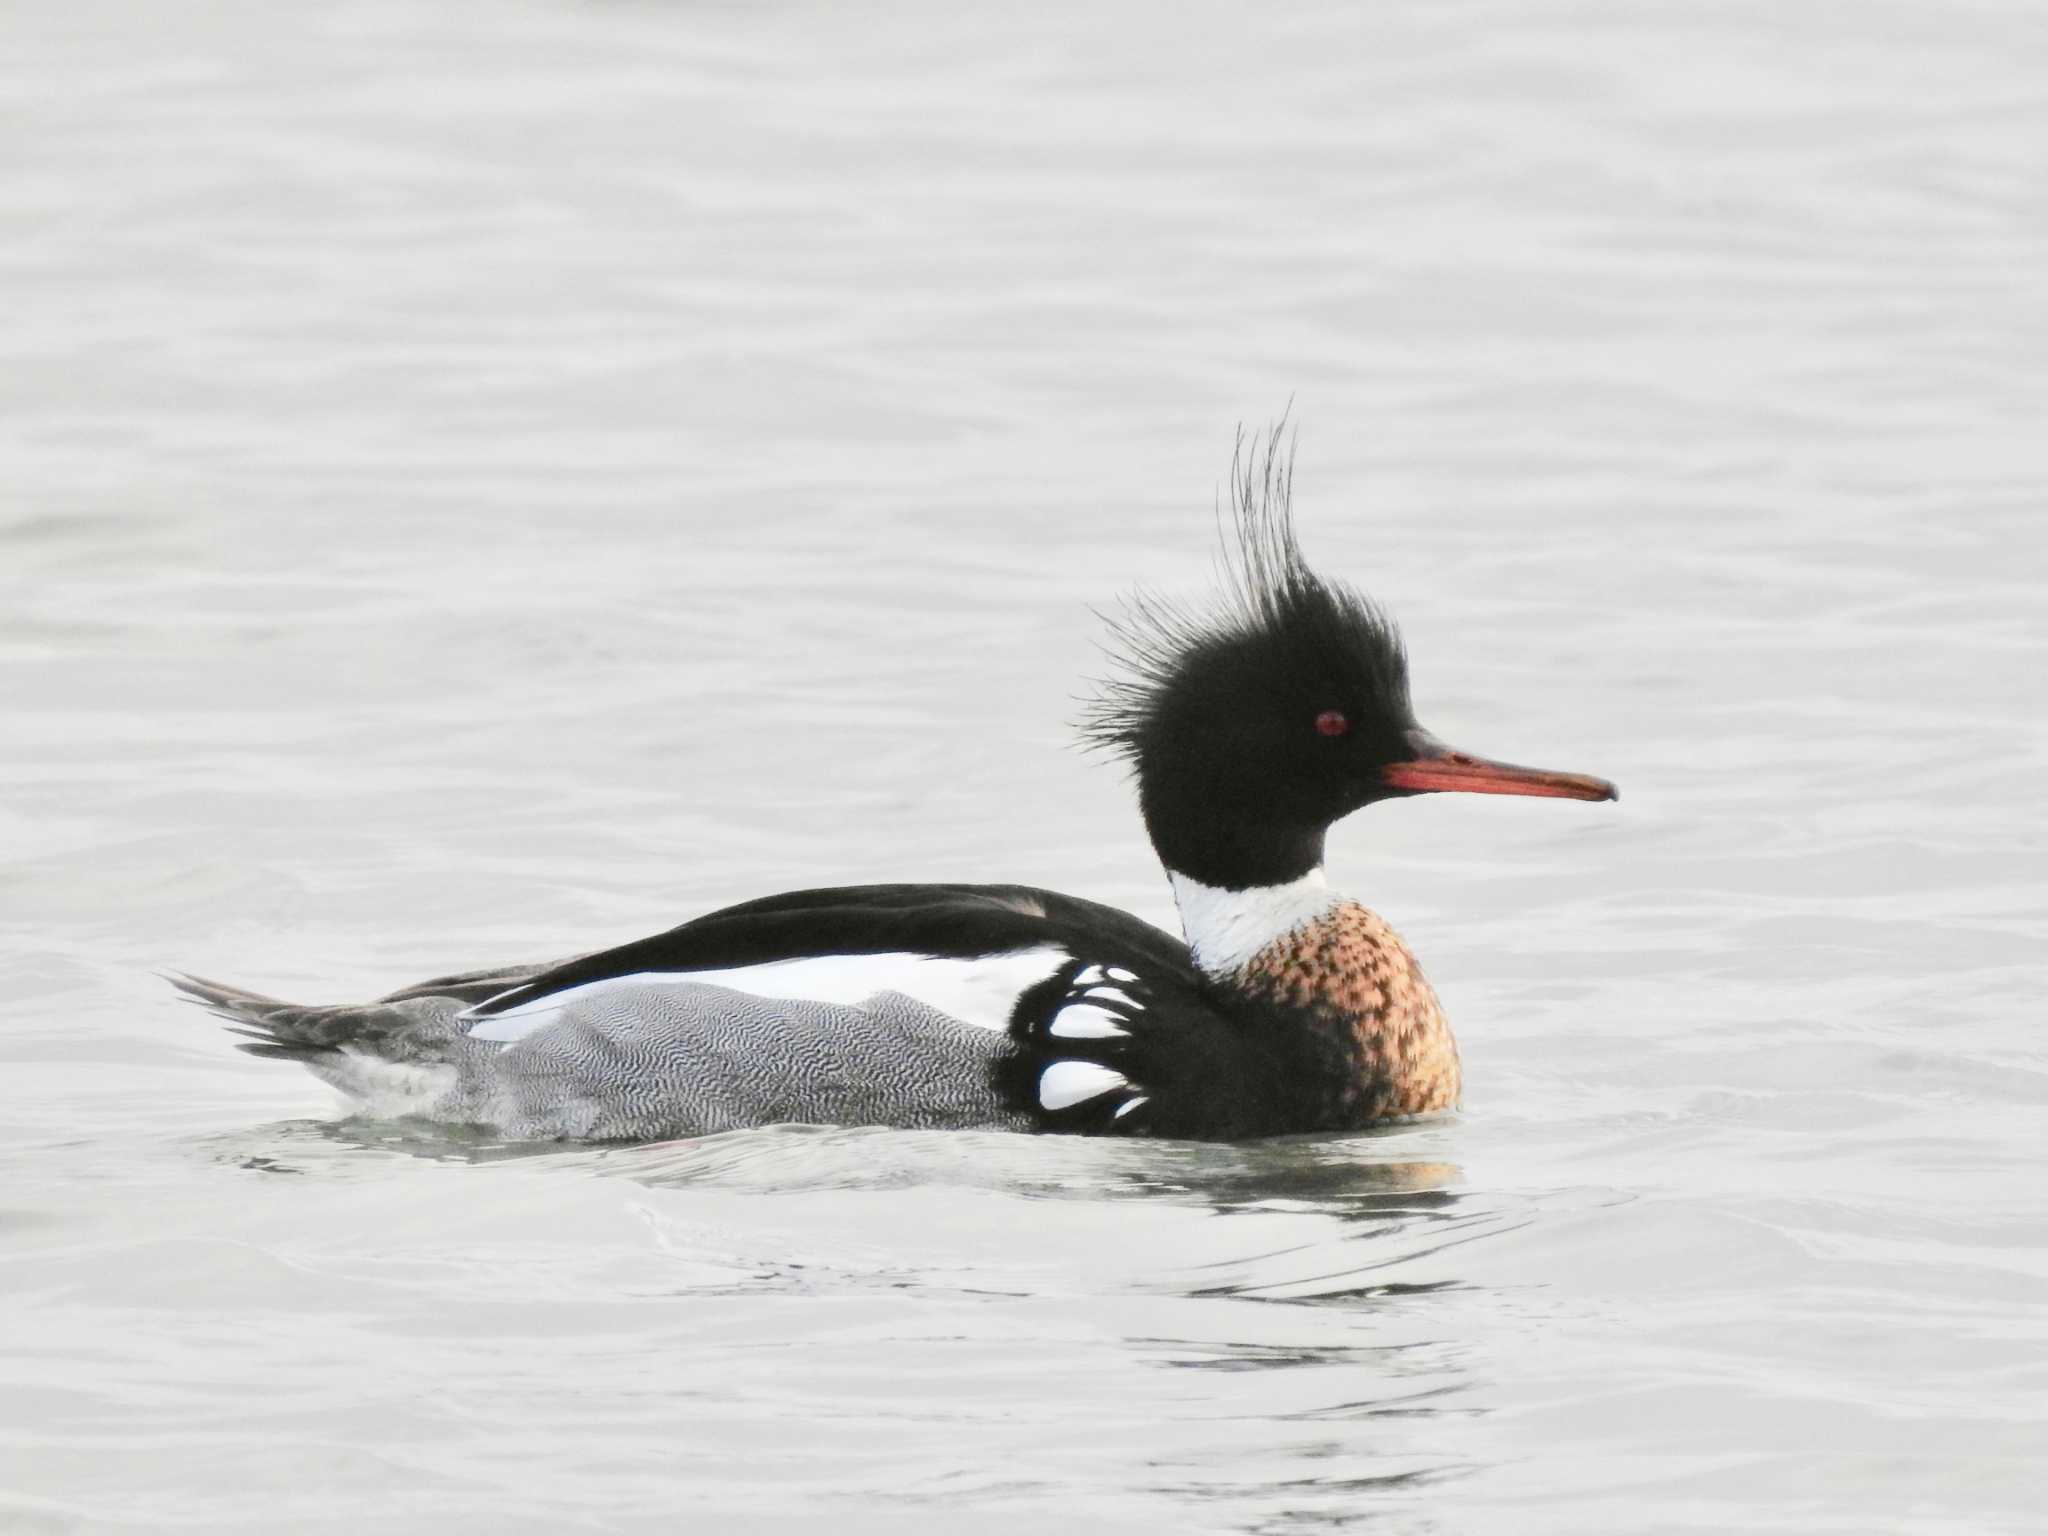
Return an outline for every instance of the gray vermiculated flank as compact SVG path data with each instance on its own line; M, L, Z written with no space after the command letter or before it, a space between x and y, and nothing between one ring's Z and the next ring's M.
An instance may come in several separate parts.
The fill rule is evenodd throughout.
M254 1037L258 1054L290 1056L345 1093L374 1100L402 1085L407 1110L445 1120L488 1125L519 1139L660 1139L783 1122L931 1128L1024 1128L1026 1120L1004 1109L991 1084L991 1068L1007 1044L1002 1034L965 1023L898 992L882 992L859 1005L768 999L703 982L619 983L566 1002L523 1038L507 1044L469 1039L463 999L416 993L358 1007L299 1007L188 977L176 984Z
M883 992L859 1006L761 998L708 983L621 985L576 1000L528 1036L505 1046L463 1040L454 1056L459 1074L450 1109L460 1114L473 1102L484 1113L473 1115L522 1138L639 1139L693 1135L781 1121L955 1129L1014 1125L991 1087L991 1066L1006 1044L1002 1034L965 1024L900 993Z

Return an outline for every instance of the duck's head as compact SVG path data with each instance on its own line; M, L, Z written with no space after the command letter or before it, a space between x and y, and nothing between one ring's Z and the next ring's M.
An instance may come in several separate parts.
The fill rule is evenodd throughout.
M1505 764L1451 749L1420 726L1411 708L1405 651L1392 621L1364 595L1312 572L1299 551L1289 516L1290 469L1276 434L1248 450L1241 439L1233 471L1235 541L1226 553L1227 587L1222 605L1200 613L1148 596L1137 597L1113 624L1121 675L1105 683L1083 724L1084 736L1134 762L1147 829L1166 868L1209 886L1234 889L1276 885L1303 877L1322 864L1325 835L1331 823L1374 801L1442 790L1608 801L1618 792L1604 779Z

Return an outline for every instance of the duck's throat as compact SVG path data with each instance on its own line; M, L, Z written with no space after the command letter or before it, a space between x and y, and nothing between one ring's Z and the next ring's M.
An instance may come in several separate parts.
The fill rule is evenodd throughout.
M1259 1009L1271 1010L1277 1026L1312 1035L1340 1081L1330 1113L1331 1125L1360 1125L1397 1117L1439 1113L1457 1107L1462 1079L1456 1045L1436 995L1409 948L1379 915L1329 889L1319 868L1306 877L1281 885L1234 891L1206 886L1175 873L1171 877L1186 936L1199 968L1215 982Z
M1323 870L1318 866L1297 879L1275 884L1238 889L1210 886L1169 868L1168 876L1181 917L1183 932L1199 968L1214 980L1230 979L1270 946L1324 918L1345 900L1328 886Z

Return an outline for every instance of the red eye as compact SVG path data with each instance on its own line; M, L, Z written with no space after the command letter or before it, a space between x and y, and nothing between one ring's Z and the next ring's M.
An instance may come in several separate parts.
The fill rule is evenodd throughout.
M1348 732L1351 722L1343 712L1336 710L1325 710L1316 717L1315 723L1316 731L1327 737L1338 737Z

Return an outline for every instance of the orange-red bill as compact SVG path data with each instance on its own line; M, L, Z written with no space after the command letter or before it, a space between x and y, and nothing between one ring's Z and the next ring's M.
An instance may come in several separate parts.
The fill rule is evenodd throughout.
M1483 758L1449 749L1425 738L1417 742L1419 753L1415 759L1388 764L1380 770L1380 779L1390 787L1415 792L1460 792L1601 801L1618 800L1618 791L1611 782L1593 776L1526 767Z

